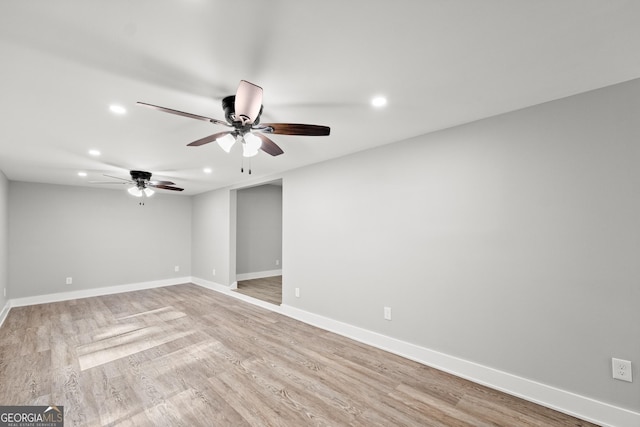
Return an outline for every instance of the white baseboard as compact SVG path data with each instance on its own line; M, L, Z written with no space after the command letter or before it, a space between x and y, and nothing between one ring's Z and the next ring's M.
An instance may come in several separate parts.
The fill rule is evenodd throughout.
M232 285L228 286L222 285L217 283L194 277L192 277L192 283L202 287L222 293L244 301L273 311L280 312L280 306L265 302L242 294L234 291L237 288Z
M280 305L278 312L301 321L418 362L486 386L550 408L603 426L620 427L640 427L640 413L618 407L567 391L472 362L422 347L348 324L321 316L287 305Z
M169 286L191 282L191 277L176 278L120 285L90 289L50 294L36 296L11 299L9 301L11 307L16 307L64 301L83 298L113 294L153 288Z
M197 278L192 278L193 283L231 296L287 316L303 322L338 334L457 376L506 393L585 420L606 427L640 427L640 413L621 408L580 395L485 366L387 336L283 304L279 306L271 304L231 291L229 287L217 284L207 285L207 281Z
M218 283L195 277L191 277L191 282L197 285L208 289L227 294L231 293L230 287Z
M0 327L2 327L2 325L8 315L11 305L9 299L5 304L5 305L0 312Z
M275 305L258 300L233 291L231 287L194 277L178 278L122 285L13 299L8 300L0 313L0 327L6 318L11 307L39 304L140 290L189 283L213 290L318 327L452 374L550 408L603 426L618 427L640 427L640 413L624 409L583 396L465 360L419 346L287 305Z
M282 275L282 270L281 269L277 270L273 270L257 272L248 273L236 274L236 279L237 281L257 279Z

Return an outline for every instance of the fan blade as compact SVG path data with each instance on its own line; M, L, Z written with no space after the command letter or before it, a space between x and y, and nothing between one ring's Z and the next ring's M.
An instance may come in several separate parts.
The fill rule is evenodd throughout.
M143 106L147 107L161 111L186 117L209 122L213 123L228 126L232 126L226 122L212 118L198 115L177 110L159 106L154 105L142 102L137 102L137 104Z
M228 134L232 133L232 131L228 131L224 132L221 132L214 134L208 136L188 144L186 145L189 146L198 146L206 144L216 140L217 139Z
M123 182L105 181L89 181L89 183L94 184L120 184L118 185L127 184L133 184L133 182Z
M102 175L104 176L120 180L125 181L128 183L134 182L130 179L127 179L119 177L109 175L105 174Z
M151 185L157 186L158 185L174 185L176 184L170 181L159 181L153 180L155 181L149 181L148 184Z
M261 149L268 154L273 156L277 156L284 153L281 148L265 135L260 133L255 133L255 135L259 137L262 141Z
M235 113L238 118L243 117L247 119L249 123L254 123L258 116L262 105L263 89L260 87L244 80L241 80L235 98Z
M134 184L134 181L130 180L131 179L126 179L119 177L103 174L104 176L120 180L122 182L116 181L89 181L89 183L94 184Z
M260 132L274 134L311 136L326 136L330 134L330 128L326 126L305 124L283 123L263 123L253 129Z
M185 189L176 187L165 185L158 185L148 184L148 186L156 188L169 190L178 191L182 191Z

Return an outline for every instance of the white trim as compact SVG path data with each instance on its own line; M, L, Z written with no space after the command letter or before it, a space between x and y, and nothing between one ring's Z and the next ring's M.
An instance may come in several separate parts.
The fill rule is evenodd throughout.
M375 347L401 356L486 386L550 408L603 426L620 427L640 427L640 413L618 407L583 396L482 365L422 347L348 324L331 319L283 304L278 311L287 316Z
M192 277L192 283L202 287L222 293L244 301L276 312L280 312L280 306L276 305L260 300L253 298L235 291L233 286L227 286L205 280L200 278Z
M270 175L259 177L254 179L250 179L237 184L234 184L228 187L231 190L238 190L263 185L267 185L279 180L284 180L282 173L275 173Z
M263 278L277 276L282 276L282 270L280 269L278 270L273 270L257 272L245 273L240 274L236 274L236 281L249 280Z
M218 283L195 277L191 277L191 283L195 284L202 287L219 292L226 294L231 294L230 287Z
M10 300L7 300L5 304L5 305L0 312L0 327L2 327L2 325L9 313L11 306Z
M121 293L139 290L169 286L191 282L191 277L176 278L144 282L104 287L66 292L19 298L9 300L11 307L16 307L48 303L113 294Z
M608 427L636 427L640 425L640 413L618 407L567 391L442 353L358 327L283 304L279 306L255 299L233 291L231 287L194 277L179 278L146 282L13 299L8 300L0 313L0 327L6 318L11 307L39 304L161 287L190 283L219 292L312 325L401 356L486 386L597 424Z
M524 378L505 372L400 340L283 304L279 306L271 304L231 291L230 287L217 284L197 278L191 278L194 284L226 294L320 328L355 340L474 382L524 399L605 427L640 427L640 413L621 408L564 390Z

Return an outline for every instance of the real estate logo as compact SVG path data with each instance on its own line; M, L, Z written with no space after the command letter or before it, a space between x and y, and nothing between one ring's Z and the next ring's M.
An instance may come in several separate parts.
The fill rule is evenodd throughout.
M0 427L64 427L64 406L0 406Z

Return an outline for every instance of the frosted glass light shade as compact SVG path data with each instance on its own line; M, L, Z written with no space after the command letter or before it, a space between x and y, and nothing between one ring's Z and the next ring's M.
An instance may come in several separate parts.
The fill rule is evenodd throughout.
M127 190L130 194L136 197L142 197L144 193L147 197L148 197L152 196L155 192L149 188L147 188L141 189L136 186L137 187L132 187Z
M252 157L258 154L258 150L252 150L248 147L245 145L243 145L243 156L249 158L247 157Z
M225 152L229 153L236 140L231 134L227 134L222 137L216 139L219 145Z
M258 154L258 150L259 150L262 144L262 140L256 136L251 133L244 134L243 155L245 157L252 157Z
M130 194L136 197L141 197L142 195L142 191L138 188L136 187L132 187L127 190L129 193Z

